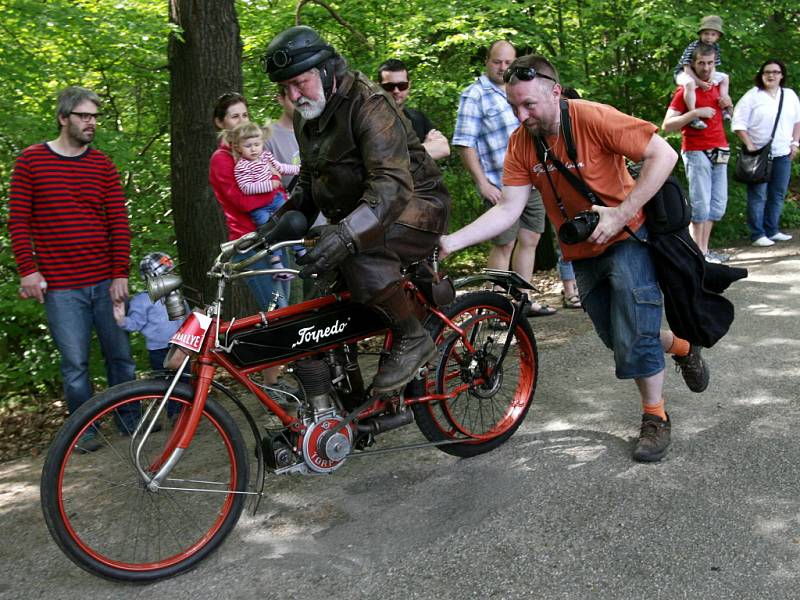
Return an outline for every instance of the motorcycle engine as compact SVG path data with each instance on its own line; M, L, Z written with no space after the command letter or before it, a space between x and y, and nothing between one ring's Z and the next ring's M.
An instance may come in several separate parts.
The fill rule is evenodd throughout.
M294 372L303 389L307 410L303 419L305 427L297 441L297 451L302 455L305 466L311 471L317 473L329 473L340 467L352 449L354 437L353 430L349 424L338 431L332 431L344 420L339 412L339 403L333 384L331 375L332 367L323 359L307 359L296 362Z
M337 415L333 415L309 424L307 428L300 438L300 442L305 465L312 471L318 473L329 473L339 468L351 451L353 443L353 433L349 424L336 433L332 430L344 420Z

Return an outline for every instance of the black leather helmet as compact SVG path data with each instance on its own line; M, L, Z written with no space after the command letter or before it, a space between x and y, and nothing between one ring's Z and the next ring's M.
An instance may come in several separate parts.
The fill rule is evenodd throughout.
M333 47L327 44L315 30L306 26L294 26L283 31L274 37L269 44L262 60L263 67L272 82L285 81L313 68L318 66L335 55Z

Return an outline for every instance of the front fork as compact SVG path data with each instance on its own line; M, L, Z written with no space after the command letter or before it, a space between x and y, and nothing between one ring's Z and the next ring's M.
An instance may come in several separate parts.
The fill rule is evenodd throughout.
M160 467L155 475L149 476L142 464L141 454L143 448L157 421L189 363L191 357L187 354L184 358L164 396L157 405L151 404L140 420L132 436L129 451L134 465L149 490L154 492L159 489L186 449L197 428L204 406L204 402L198 400L206 397L211 379L210 374L206 374L205 378L200 377L196 389L195 398L188 416L188 426L177 429L183 431L177 443L173 440L177 432L173 432L172 438L163 452ZM213 374L214 366L205 366ZM144 432L139 438L139 433L144 427ZM154 409L154 415L150 416Z

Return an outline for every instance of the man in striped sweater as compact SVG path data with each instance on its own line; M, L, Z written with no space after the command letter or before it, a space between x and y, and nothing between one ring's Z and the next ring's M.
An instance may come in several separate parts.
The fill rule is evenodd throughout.
M109 386L134 379L135 374L127 334L115 324L112 305L127 300L130 245L130 233L124 195L115 166L105 155L89 146L94 137L101 101L96 93L73 85L59 94L56 117L59 131L57 139L27 147L16 160L10 187L9 232L21 279L19 293L22 298L32 298L44 304L50 331L61 355L61 371L68 410L71 414L94 393L88 367L92 329L97 332L106 364ZM121 415L117 423L123 433L135 428L136 415ZM81 449L97 449L87 439Z

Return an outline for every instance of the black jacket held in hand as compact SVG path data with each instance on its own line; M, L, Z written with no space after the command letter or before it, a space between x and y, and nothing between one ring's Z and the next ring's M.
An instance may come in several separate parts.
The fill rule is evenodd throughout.
M663 293L666 317L673 333L695 345L710 348L726 334L734 318L734 308L731 302L720 295L732 282L747 276L747 269L707 263L703 255L690 236L686 228L678 232L663 235L651 234L647 242L656 270L659 283Z

